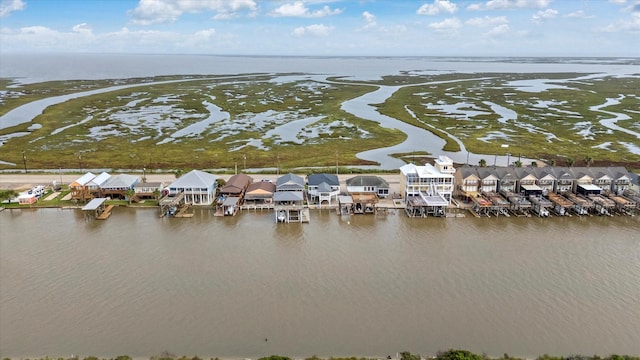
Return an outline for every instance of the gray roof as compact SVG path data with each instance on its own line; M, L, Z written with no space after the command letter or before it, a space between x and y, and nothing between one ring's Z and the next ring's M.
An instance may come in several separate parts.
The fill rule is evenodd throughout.
M186 189L191 188L215 188L218 176L212 174L197 170L192 170L192 171L182 176L168 186L171 188Z
M315 186L320 184L324 182L330 185L331 186L340 186L339 180L337 176L333 174L328 174L322 173L324 174L312 174L308 175L307 180L309 186Z
M104 202L108 199L104 198L94 198L87 204L82 208L82 210L87 211L92 211L97 210L100 206L104 204Z
M274 193L273 199L275 202L286 201L303 201L304 196L302 191L282 191L278 192L278 191Z
M276 191L289 191L304 190L305 182L303 178L294 174L289 173L282 176L277 179L276 184Z
M125 174L117 174L119 175L112 176L100 187L103 189L116 189L127 188L131 189L140 180L137 176Z
M528 176L532 176L536 178L537 178L534 168L522 167L515 167L513 169L516 175L519 179L522 179Z
M331 186L325 182L323 182L317 185L317 191L322 192L331 192L332 190Z
M478 167L477 170L478 177L481 179L484 179L492 175L501 178L501 176L497 173L503 170L505 168L485 167Z
M479 177L478 173L478 169L475 167L468 166L464 166L460 168L459 167L460 174L462 179L465 179L471 176Z
M380 188L388 188L389 186L388 182L382 178L378 176L366 175L360 175L346 180L346 186L374 186Z
M222 205L223 206L236 206L239 202L240 198L238 197L227 197L224 201Z

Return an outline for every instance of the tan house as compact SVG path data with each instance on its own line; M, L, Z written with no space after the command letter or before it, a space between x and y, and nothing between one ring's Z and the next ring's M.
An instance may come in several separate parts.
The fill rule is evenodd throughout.
M273 204L273 195L275 191L276 187L274 183L268 181L252 182L247 188L245 192L244 198L245 204L249 203L254 204Z
M93 197L90 192L88 184L97 176L89 171L82 176L68 185L71 191L71 198L74 200L84 202L92 199Z

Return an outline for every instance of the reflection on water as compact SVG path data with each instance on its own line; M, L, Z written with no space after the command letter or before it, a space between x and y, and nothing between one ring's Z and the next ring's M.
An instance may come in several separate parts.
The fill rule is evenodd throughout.
M4 356L85 355L112 356L123 354L146 357L167 350L182 355L254 357L278 353L291 356L330 355L359 355L382 356L405 350L426 355L452 347L498 356L504 352L531 357L541 354L640 354L640 308L636 305L640 290L640 218L496 218L410 219L399 213L388 216L357 216L341 218L329 210L312 210L310 224L276 224L272 212L243 213L233 217L215 217L208 209L197 209L193 219L160 218L155 210L116 208L108 221L86 221L80 211L52 209L0 212L0 350Z

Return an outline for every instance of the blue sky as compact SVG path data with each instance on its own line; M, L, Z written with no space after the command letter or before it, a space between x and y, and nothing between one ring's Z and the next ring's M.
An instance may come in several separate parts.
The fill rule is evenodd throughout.
M0 0L0 53L63 52L174 53L237 55L354 55L399 56L640 56L640 0L355 0L349 1L289 0Z

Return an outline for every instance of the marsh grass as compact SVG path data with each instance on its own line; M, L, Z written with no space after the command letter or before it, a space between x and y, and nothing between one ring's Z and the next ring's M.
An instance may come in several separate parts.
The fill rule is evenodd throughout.
M8 139L2 147L2 160L21 165L24 150L28 168L43 168L184 169L203 168L207 169L270 168L335 167L336 161L340 166L375 165L354 156L359 152L403 142L405 135L397 130L380 127L376 122L358 118L340 109L342 103L376 89L376 84L393 85L412 85L400 89L382 104L375 105L381 113L425 129L446 140L445 151L460 151L458 143L449 138L448 133L460 139L471 153L503 154L508 144L510 154L534 158L583 158L586 152L597 162L636 163L638 156L630 152L622 143L639 144L637 137L605 128L599 121L612 116L589 109L605 103L608 98L622 99L620 104L601 109L629 115L630 119L619 121L618 125L639 131L639 117L640 99L637 94L640 79L608 77L594 80L562 81L580 75L569 73L547 74L479 74L410 75L386 76L382 80L357 85L347 79L333 78L340 84L319 82L302 78L286 82L270 81L275 75L249 74L231 79L204 76L188 77L173 76L142 79L52 82L15 86L11 80L0 81L0 89L24 92L18 97L5 97L0 112L39 98L125 83L141 83L137 87L74 99L48 108L32 122L41 125L41 129L29 130L31 122L0 130L0 136L17 132L30 132L26 136ZM282 141L281 136L265 137L266 133L290 122L311 117L321 117L297 134L305 138L302 144ZM545 79L570 88L531 92L521 91L506 85L510 80ZM180 137L170 137L176 131L200 122L210 116L206 103L214 103L223 115L200 132ZM465 102L460 110L480 110L487 113L463 118L430 107L426 104L455 104ZM517 112L518 120L502 123L486 102L490 102ZM176 80L182 78L190 81L165 84L144 85L144 81ZM260 140L265 150L250 145L255 140ZM490 138L497 133L507 134L506 138ZM394 154L405 161L410 154ZM538 104L549 102L553 111Z
M631 153L620 142L638 144L638 139L632 135L620 132L614 132L600 124L600 120L613 117L604 113L590 110L593 106L605 103L607 99L625 96L619 105L610 106L602 110L624 113L632 119L617 122L618 125L632 129L637 126L639 114L625 110L640 108L640 99L634 89L640 88L640 80L633 78L617 78L609 77L589 81L556 83L573 89L551 89L539 92L519 91L505 86L506 81L536 79L570 79L578 75L570 74L485 74L489 79L456 83L422 85L402 88L383 104L379 106L380 112L424 128L448 141L445 148L455 152L457 145L438 130L444 130L462 140L468 150L476 153L499 154L506 153L502 145L508 145L509 153L534 158L543 158L552 154L563 157L582 157L587 151L595 160L616 162L637 162L637 155ZM463 101L474 105L460 108L486 111L490 113L466 118L453 116L435 109L429 109L427 104L455 104ZM484 102L488 101L512 110L518 114L517 120L500 123L499 118ZM590 135L581 135L576 128L580 123L589 122ZM491 140L480 140L498 132L506 133L508 138L495 138ZM534 107L540 102L553 102L550 106L561 111ZM608 150L597 146L609 142ZM408 113L407 109L414 113L417 120Z
M29 168L96 168L141 169L235 168L238 163L254 168L282 166L289 168L332 165L337 161L346 165L367 165L372 163L355 158L357 152L401 142L405 135L396 130L381 128L374 122L357 118L339 109L342 102L370 91L374 87L349 85L326 85L303 81L288 83L264 83L265 77L247 77L235 82L208 80L142 86L74 99L48 108L34 122L43 126L22 138L10 139L3 147L3 160L20 163L25 150ZM259 139L280 124L267 121L258 128L251 123L238 122L244 117L266 112L289 113L283 123L311 116L325 116L317 124L325 129L318 137L308 139L303 145L279 142L277 138L263 139L263 144L269 147L266 151L245 145L252 139ZM200 135L180 137L164 144L158 142L177 130L201 121L209 115L204 102L214 103L230 116L226 122L214 124ZM169 108L150 115L144 112L152 106ZM365 139L354 138L353 129L369 133ZM21 124L6 131L26 131L30 124ZM347 123L345 127L331 125L335 120ZM115 121L122 113L127 114L126 120ZM53 135L55 129L67 128ZM126 107L134 101L135 107Z

